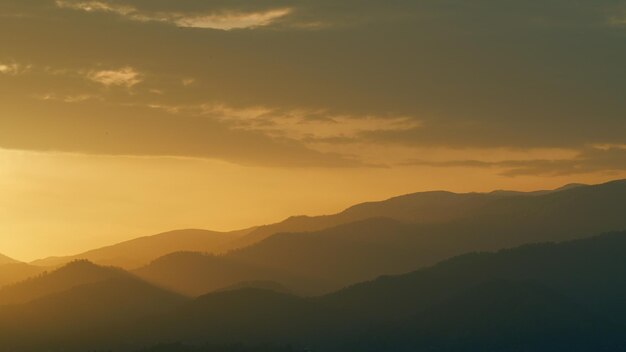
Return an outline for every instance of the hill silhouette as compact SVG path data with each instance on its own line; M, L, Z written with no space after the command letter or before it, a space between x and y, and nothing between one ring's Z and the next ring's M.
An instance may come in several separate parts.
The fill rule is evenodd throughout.
M540 195L583 186L585 185L574 184L565 186L553 191L520 192L502 191L487 193L473 193L459 194L443 191L422 192L395 197L382 201L362 203L351 207L337 214L321 216L293 216L281 222L237 231L221 232L202 230L177 230L139 238L71 256L61 257L53 257L32 261L32 265L51 267L63 265L73 260L86 259L98 264L117 266L127 269L134 269L145 265L161 256L180 251L193 251L217 254L250 246L278 233L318 231L357 221L384 217L404 222L427 224L447 222L472 216L487 204L499 199L514 196L527 196Z
M31 265L24 263L14 263L10 264L6 264L0 265L0 289L4 286L18 282L37 275L45 271L45 268L40 267Z
M98 346L98 349L108 347L110 337L104 337L113 332L119 332L119 327L131 325L139 319L158 314L181 304L185 301L183 297L165 290L160 289L130 275L123 275L101 281L77 286L64 291L45 296L21 305L0 306L0 340L5 348L23 345L26 340L31 348L38 350L50 350L56 346L66 346L80 350L85 344Z
M557 191L490 198L486 195L476 195L482 202L479 208L468 208L467 216L451 221L428 223L409 223L387 218L373 218L341 225L320 231L296 233L279 233L250 246L202 262L202 271L187 267L186 275L176 275L177 269L181 264L174 260L158 261L139 270L138 274L154 283L182 292L189 292L188 287L205 287L207 291L194 290L195 295L209 292L218 286L210 282L213 277L220 278L220 270L228 271L227 280L219 279L219 285L251 280L267 280L279 282L299 294L313 295L331 292L350 284L371 279L381 275L405 273L466 252L498 250L528 243L577 239L595 233L626 229L626 222L621 205L626 203L626 181L618 181L596 186L576 186ZM296 283L284 275L285 270L299 279ZM309 283L301 280L312 279Z
M226 289L247 283L253 287L255 282L279 282L287 287L293 287L305 291L311 290L320 285L328 285L321 280L291 273L287 268L271 268L260 265L254 265L226 256L220 256L191 252L178 252L160 258L148 265L134 271L135 274L147 281L159 286L190 296L199 296L213 291Z
M7 256L0 254L0 265L10 264L14 264L19 262L18 261L11 258Z
M65 291L69 289L89 283L93 283L113 278L117 278L129 276L129 274L120 269L109 267L102 267L84 260L72 262L55 271L43 273L40 275L15 284L3 287L0 291L0 305L5 305L19 303L23 303L52 294Z
M313 350L327 351L340 350L405 351L416 350L469 351L564 350L585 351L596 345L598 350L610 351L626 342L621 330L626 326L626 309L623 303L626 296L626 256L626 233L614 233L597 237L558 244L530 245L494 253L481 253L464 255L412 273L393 277L384 277L317 298L303 298L260 290L240 290L205 295L168 314L149 327L167 340L190 341L265 343L269 342L293 344L297 346L313 346Z
M41 266L60 266L72 260L85 259L101 265L111 265L131 269L142 267L161 256L180 251L193 251L219 254L251 246L277 233L314 232L373 218L386 218L427 227L442 228L455 224L459 227L477 227L480 232L486 223L495 223L491 234L501 231L511 231L513 221L524 224L520 216L528 216L538 226L543 228L536 237L503 244L509 246L535 241L549 240L542 235L551 227L566 234L562 239L572 239L574 234L595 233L626 228L623 219L615 215L615 205L626 200L625 181L621 180L600 185L590 186L578 184L567 185L552 191L521 192L499 191L488 193L473 193L461 194L439 191L417 193L396 197L383 201L358 204L334 215L312 217L302 216L292 217L280 223L225 233L202 230L178 230L132 240L68 257L55 257L35 261L30 264ZM532 223L518 230L520 239L534 234L526 230ZM549 216L550 209L565 216L575 215L566 222L564 218ZM502 244L497 244L488 249L502 248ZM586 202L596 205L587 207L580 202ZM598 225L605 220L605 226ZM450 254L460 254L464 250ZM431 233L437 229L428 229ZM475 248L464 248L471 251ZM490 242L490 238L482 240ZM578 222L576 217L582 217Z
M482 206L492 199L500 198L502 195L481 193L458 194L444 191L434 191L416 193L392 198L383 201L362 203L348 208L337 214L321 216L294 216L275 224L260 226L236 241L234 248L242 248L259 242L277 233L300 232L312 232L326 229L349 223L365 220L371 218L388 218L406 222L425 223L434 223L448 221L462 217L471 210Z
M204 230L189 229L172 231L150 236L142 237L68 257L53 257L32 262L33 265L48 266L58 266L73 260L84 259L100 265L108 265L121 267L127 269L133 269L146 264L157 258L174 252L192 250L201 252L218 253L230 248L228 243L245 234L250 230L235 231L226 233Z
M480 284L425 310L411 318L372 330L367 331L367 337L356 339L352 344L353 348L362 351L414 351L417 346L421 350L466 351L551 351L559 350L578 351L613 351L623 341L619 337L618 328L561 294L547 287L530 282L512 282L504 280L497 280Z
M313 232L353 222L361 221L371 218L388 218L404 222L427 224L447 222L473 216L484 206L499 199L514 196L528 196L541 195L586 186L582 184L571 184L552 190L546 190L529 192L507 191L496 191L488 193L456 193L445 191L439 191L419 192L390 198L382 201L366 202L352 206L337 214L320 216L293 216L279 223L257 227L248 234L236 240L233 248L241 248L256 243L277 233L296 232Z
M408 274L383 277L319 297L304 298L268 290L250 288L210 293L193 300L188 300L148 284L130 275L78 286L37 299L25 304L0 307L0 342L14 351L24 351L42 346L50 351L125 350L176 341L193 345L290 345L297 349L313 351L403 351L426 350L449 351L550 351L623 351L626 341L622 332L626 325L626 255L626 232L616 232L590 238L558 243L528 245L496 252L466 254ZM41 332L33 337L31 331Z

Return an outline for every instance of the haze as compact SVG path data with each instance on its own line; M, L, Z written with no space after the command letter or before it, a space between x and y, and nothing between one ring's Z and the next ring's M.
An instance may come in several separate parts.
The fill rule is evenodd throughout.
M532 1L420 1L398 0L365 3L351 0L280 1L42 0L0 0L0 250L20 261L74 253L141 236L178 228L238 229L279 221L295 214L332 214L356 203L420 191L443 189L457 192L552 189L572 182L593 184L626 177L626 44L626 7L623 1L603 0L571 2L566 0Z

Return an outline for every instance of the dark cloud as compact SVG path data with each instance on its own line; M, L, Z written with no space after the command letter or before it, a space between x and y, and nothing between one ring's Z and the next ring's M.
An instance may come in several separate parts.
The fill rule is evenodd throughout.
M271 25L254 29L227 31L178 28L170 23L135 21L115 13L78 11L58 8L53 1L29 0L1 0L0 12L5 15L0 22L0 62L7 61L70 70L117 69L131 65L144 75L132 92L111 89L99 91L109 104L144 105L156 101L149 89L162 91L157 103L164 105L224 104L234 107L264 106L280 111L298 109L323 112L332 115L396 117L402 115L422 123L422 127L403 131L377 131L364 133L357 140L372 143L395 143L418 146L530 148L534 147L562 147L578 149L593 143L626 144L626 70L622 69L626 58L626 27L611 25L611 18L624 14L624 0L475 0L419 0L361 1L352 0L254 1L218 1L114 0L107 3L131 6L146 13L173 12L190 14L261 11L288 6L294 10ZM54 77L56 94L76 94L94 88L78 74ZM187 128L197 133L207 127L192 116L186 119L199 125ZM33 83L34 78L16 77L6 89L13 90L19 79ZM140 110L134 118L149 121L150 112ZM4 114L2 123L16 125L15 117ZM15 134L12 139L23 138L19 145L27 146L29 138ZM192 77L195 84L183 87L180 81ZM22 95L50 93L45 90L28 92L26 87ZM251 158L262 158L262 153L248 152ZM8 80L0 75L0 90ZM312 117L323 121L323 113Z
M498 147L523 149L528 148L578 148L589 143L599 143L617 144L626 142L625 134L626 130L626 117L621 119L617 115L612 119L607 115L590 115L594 116L602 116L606 118L592 118L588 121L568 121L562 118L548 118L541 120L503 117L499 119L477 119L469 118L465 120L453 119L425 120L422 126L404 130L376 131L363 132L355 141L422 147L440 147L463 148L469 147L486 148ZM603 121L597 124L593 121Z
M491 168L503 170L502 174L508 176L536 175L549 176L575 175L588 173L626 171L626 148L622 147L608 147L606 148L588 148L581 152L576 158L570 159L542 160L510 160L493 162L485 161L473 160L429 161L421 161L417 160L406 164L411 165L441 167L459 167L482 168Z
M297 141L284 138L271 138L259 133L235 129L208 116L196 116L171 114L161 110L140 106L119 106L106 104L100 101L71 103L52 101L36 104L29 101L18 103L19 97L0 98L0 148L42 151L53 151L108 155L169 156L219 159L250 166L301 167L355 167L364 165L356 160L330 153L322 153L307 148Z

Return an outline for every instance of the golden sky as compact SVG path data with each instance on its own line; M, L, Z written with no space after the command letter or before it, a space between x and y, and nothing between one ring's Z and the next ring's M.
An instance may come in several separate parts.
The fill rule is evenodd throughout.
M39 0L0 0L0 253L23 259L72 253L134 237L177 228L198 227L219 230L235 229L279 220L290 215L332 213L357 202L424 190L485 191L501 188L527 190L556 187L569 182L598 182L626 176L626 2L613 0L477 1L392 0L376 2L321 0L309 1Z

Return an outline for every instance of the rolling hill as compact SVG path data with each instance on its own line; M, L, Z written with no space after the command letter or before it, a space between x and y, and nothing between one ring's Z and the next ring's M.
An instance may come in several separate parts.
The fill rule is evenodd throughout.
M64 291L48 295L20 305L0 306L0 342L5 350L19 349L24 345L33 350L53 350L58 346L65 346L69 349L81 350L85 345L96 345L98 350L106 349L112 341L118 342L120 333L140 319L156 315L180 305L185 302L185 298L165 290L160 289L130 275L120 276L74 287ZM129 348L126 344L111 343L112 348Z
M122 270L111 267L101 267L84 260L72 262L55 271L42 273L42 274L0 289L0 305L6 305L20 303L25 303L48 295L61 292L89 283L93 283L109 279L123 277L130 275Z
M488 193L456 193L445 191L438 191L420 192L394 197L387 200L363 203L352 206L337 214L320 216L293 216L279 223L257 227L248 234L234 241L234 248L241 248L256 243L277 233L296 232L309 232L318 231L344 224L365 220L371 218L388 218L404 222L425 224L442 223L470 217L480 212L483 207L500 199L516 196L531 196L542 195L587 186L582 184L571 184L552 190L545 190L529 192L505 191L496 191Z
M361 351L402 351L425 350L450 351L538 351L571 350L623 351L626 341L622 333L626 323L626 255L626 231L558 244L529 245L495 253L479 253L464 255L412 273L393 277L384 277L317 298L303 298L267 291L251 289L207 294L179 308L148 324L150 331L156 331L166 341L202 341L216 343L285 343L320 351L356 350Z
M56 266L65 264L73 260L84 259L100 265L108 265L131 269L144 265L157 258L175 252L192 250L200 252L217 253L230 249L229 243L233 240L246 234L249 230L236 231L227 233L203 230L189 229L166 232L151 236L142 237L68 257L53 257L32 262L33 265L46 266Z
M26 279L40 274L45 271L45 268L40 267L23 263L15 263L9 264L0 265L0 289L4 286L22 281Z
M277 234L248 247L232 251L209 262L204 260L202 271L186 270L187 276L173 275L180 265L175 261L157 261L158 265L151 264L137 271L139 275L154 283L182 292L189 292L185 288L191 286L216 288L212 278L219 276L220 267L232 274L227 277L232 281L265 280L276 281L303 295L314 295L330 292L350 284L371 279L380 275L405 273L465 252L495 250L536 242L572 240L591 234L626 229L626 221L622 205L626 203L626 180L601 185L568 187L558 191L516 195L494 198L471 210L472 215L449 221L430 223L411 223L385 218L373 218L341 225L321 231ZM316 279L309 284L289 282L277 273L287 270L296 277ZM235 263L249 271L226 269ZM257 268L263 268L264 273L256 278L254 273Z
M150 285L130 275L82 285L42 297L25 304L0 307L0 343L18 352L45 346L48 351L115 350L130 350L160 343L180 342L189 344L292 345L296 349L312 351L403 351L426 350L449 351L623 351L626 341L622 333L626 323L626 232L616 232L590 238L558 243L534 244L496 252L466 254L408 274L383 277L316 298L304 298L267 290L248 288L211 293L190 301ZM37 330L36 339L28 335Z
M459 194L443 191L423 192L395 197L383 201L362 203L351 207L337 214L321 216L295 216L278 223L225 233L205 230L177 230L139 238L67 257L52 257L34 261L33 265L51 267L59 266L78 259L86 259L101 265L110 265L133 269L144 265L161 256L180 251L193 251L217 254L250 246L278 233L318 231L357 221L384 217L404 222L426 224L441 223L469 217L493 201L508 197L540 195L578 187L586 187L582 185L569 185L553 191L521 192L497 191L489 193L475 193Z
M4 255L0 254L0 265L10 264L14 264L19 262L18 261Z
M190 252L179 252L162 257L144 267L138 269L132 272L145 280L159 286L190 296L199 296L209 292L227 289L242 285L246 287L259 287L253 283L274 282L274 287L279 282L289 288L293 288L307 292L319 286L325 287L329 285L322 280L291 273L288 268L270 268L258 265L253 265L225 256L219 256Z

